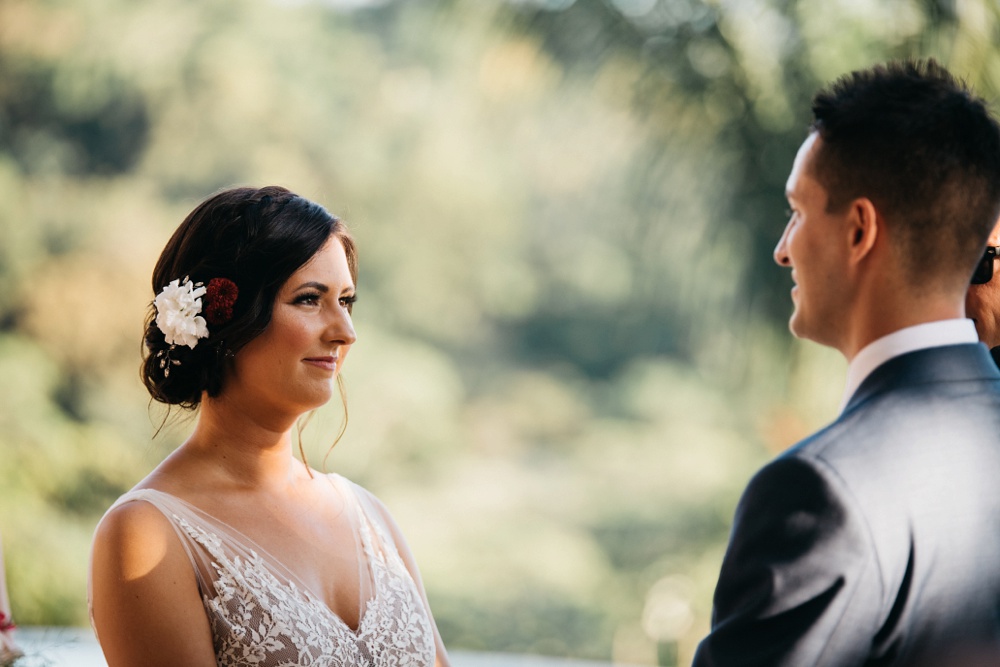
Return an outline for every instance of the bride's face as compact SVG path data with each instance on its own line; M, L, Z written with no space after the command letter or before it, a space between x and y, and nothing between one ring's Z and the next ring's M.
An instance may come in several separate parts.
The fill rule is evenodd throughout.
M290 277L279 290L274 303L271 320L266 330L237 353L231 375L227 379L223 393L242 394L255 403L255 408L300 414L324 404L333 395L335 379L351 346L356 340L350 313L355 291L343 245L337 236L331 236L322 248Z

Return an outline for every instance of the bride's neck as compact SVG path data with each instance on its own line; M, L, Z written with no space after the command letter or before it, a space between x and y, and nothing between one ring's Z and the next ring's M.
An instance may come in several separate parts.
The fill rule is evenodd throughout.
M183 448L238 484L260 488L276 483L283 484L300 472L302 467L293 456L291 431L295 423L296 415L277 415L268 410L252 409L221 398L206 397L202 401L198 422L190 438L184 443Z

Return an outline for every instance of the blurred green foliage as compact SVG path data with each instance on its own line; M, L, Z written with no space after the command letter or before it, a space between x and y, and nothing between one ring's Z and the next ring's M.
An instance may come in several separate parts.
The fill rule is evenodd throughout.
M992 0L483 0L352 2L173 0L0 0L0 516L14 611L21 624L86 624L86 561L91 533L103 510L182 440L191 420L175 414L153 440L164 411L150 406L137 377L141 324L153 292L147 278L163 243L188 210L218 187L282 183L346 218L361 244L360 302L354 312L359 338L346 368L351 426L327 464L376 491L396 514L417 554L439 625L450 647L655 663L659 654L687 661L708 625L712 590L738 493L759 463L832 417L842 385L843 363L829 351L792 342L786 331L788 277L769 257L784 222L783 182L808 121L808 100L817 87L840 73L890 57L936 55L991 99L1000 89L997 7ZM303 435L312 464L320 465L343 416L334 405L318 413Z

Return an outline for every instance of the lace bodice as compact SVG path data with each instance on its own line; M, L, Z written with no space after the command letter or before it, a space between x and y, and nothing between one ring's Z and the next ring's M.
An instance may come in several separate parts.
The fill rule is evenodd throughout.
M211 627L217 662L222 667L362 666L377 667L424 667L435 662L435 644L429 616L417 587L401 559L387 527L367 500L366 492L340 477L337 484L349 497L348 506L357 513L360 543L372 580L371 598L363 607L358 629L353 630L321 600L310 592L289 571L248 538L182 500L163 492L147 489L130 491L115 504L142 500L151 503L171 521L192 561Z

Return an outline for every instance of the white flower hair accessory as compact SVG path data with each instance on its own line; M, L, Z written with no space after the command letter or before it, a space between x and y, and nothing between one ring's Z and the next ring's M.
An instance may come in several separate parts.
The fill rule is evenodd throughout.
M209 335L206 320L200 314L202 310L202 297L207 292L202 283L192 283L186 276L183 281L176 279L163 288L155 298L153 304L156 310L155 324L164 335L166 343L172 346L185 345L194 350L199 340Z

